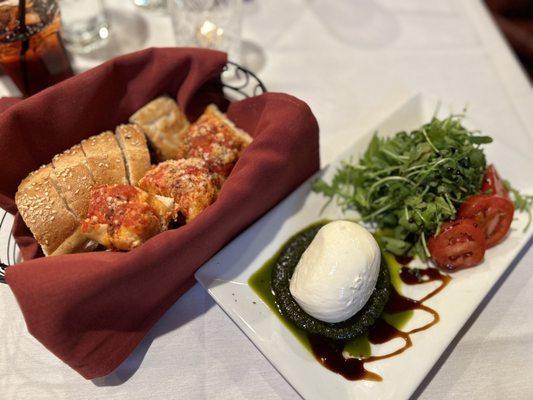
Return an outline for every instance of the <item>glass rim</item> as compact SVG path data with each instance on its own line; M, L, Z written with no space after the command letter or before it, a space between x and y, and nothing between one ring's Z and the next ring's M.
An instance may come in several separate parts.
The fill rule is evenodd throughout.
M34 0L26 2L26 10L31 9L29 10L35 9L35 3L39 4L44 6L42 12L36 11L40 20L39 22L32 24L23 24L26 29L22 29L20 22L17 18L9 29L7 26L0 29L0 45L3 44L13 43L27 40L34 35L40 32L53 22L60 12L59 6L57 0ZM19 8L19 0L0 0L0 6L10 9L14 7ZM26 11L26 17L32 14ZM31 4L34 8L29 8Z

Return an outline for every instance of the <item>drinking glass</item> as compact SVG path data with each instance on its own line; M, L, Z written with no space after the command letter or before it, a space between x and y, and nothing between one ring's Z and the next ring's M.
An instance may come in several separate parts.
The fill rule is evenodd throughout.
M165 9L167 6L167 0L133 0L133 3L137 6L148 9Z
M59 33L60 27L60 16L58 4L55 0L0 0L0 64L5 73L11 78L24 96L29 96L55 83L72 76L72 70Z
M109 35L109 26L102 0L59 0L61 8L62 18L62 35L69 49L76 53L88 53L105 45Z
M176 43L180 46L187 46L211 48L227 52L230 59L238 62L240 60L241 40L242 0L170 0L169 9L174 31Z

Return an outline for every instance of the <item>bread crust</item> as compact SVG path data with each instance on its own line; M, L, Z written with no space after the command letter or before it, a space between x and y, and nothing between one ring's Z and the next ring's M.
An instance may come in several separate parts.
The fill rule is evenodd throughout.
M89 239L81 233L81 229L79 225L76 230L68 237L64 240L58 248L54 250L55 251L49 255L53 256L84 252L94 251L98 245L98 243Z
M80 145L76 145L53 158L52 163L53 169L50 175L56 188L66 203L68 208L74 213L79 220L85 218L88 209L90 192L94 184L94 182L88 167L86 159Z
M177 159L183 156L182 134L188 128L189 123L185 115L179 108L176 102L171 98L167 96L161 96L148 103L132 115L129 120L139 125L150 142L160 160Z
M85 155L89 169L95 185L104 184L128 184L125 165L121 150L113 132L111 131L106 131L98 135L86 139L81 142L81 147Z
M226 114L222 113L215 104L211 104L206 107L203 115L214 118L218 119L222 122L229 127L229 128L240 141L242 141L242 145L243 149L247 147L254 139L245 131L237 127L231 120L227 118Z
M145 136L140 127L134 124L125 124L117 127L115 133L124 158L128 179L131 185L137 185L138 182L150 168L150 156ZM88 200L89 195L87 195Z
M33 172L26 177L21 183L15 196L15 201L18 209L24 221L42 248L45 255L50 255L78 228L78 222L75 216L68 210L64 201L53 184L50 175L53 169L51 165L48 164Z

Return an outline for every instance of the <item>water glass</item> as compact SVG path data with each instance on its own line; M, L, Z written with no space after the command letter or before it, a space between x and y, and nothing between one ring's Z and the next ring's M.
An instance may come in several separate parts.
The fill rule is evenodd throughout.
M109 34L109 26L102 0L59 0L61 8L62 18L62 35L69 49L76 53L88 53L106 44Z
M240 60L241 40L242 0L169 0L169 9L177 45L182 46L202 47L220 50L227 52L230 59L237 62Z
M12 80L24 96L29 96L72 75L72 70L59 33L60 27L60 19L59 8L55 0L0 0L0 65L4 71Z

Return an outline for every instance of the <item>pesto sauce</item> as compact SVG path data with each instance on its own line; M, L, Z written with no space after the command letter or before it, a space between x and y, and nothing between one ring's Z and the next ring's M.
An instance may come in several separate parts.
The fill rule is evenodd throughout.
M273 256L257 271L249 278L248 283L251 288L274 313L308 351L312 353L312 351L307 332L297 327L279 312L271 287L271 280L273 268L285 246L302 232L317 225L322 225L330 221L319 221L307 227L287 240ZM362 335L345 343L344 351L355 357L367 357L371 355L371 348L370 343L366 335ZM391 277L391 282L398 293L401 293L401 280L399 275L401 266L391 254L383 254L384 258L389 269ZM414 312L412 310L393 314L383 313L383 317L386 321L397 329L401 329L409 320L412 316Z
M271 288L271 277L273 269L281 252L281 249L272 257L257 271L249 278L248 283L251 288L291 332L305 348L311 352L311 347L306 332L297 327L280 313L276 305L274 295Z

